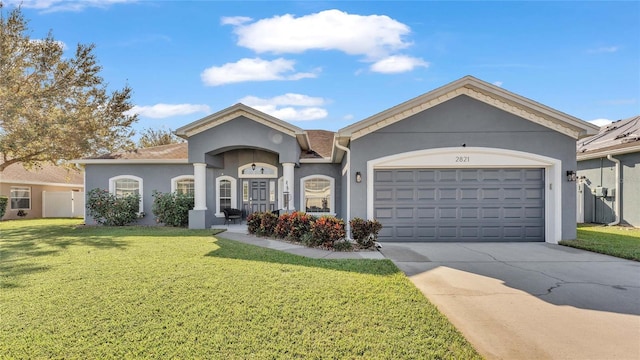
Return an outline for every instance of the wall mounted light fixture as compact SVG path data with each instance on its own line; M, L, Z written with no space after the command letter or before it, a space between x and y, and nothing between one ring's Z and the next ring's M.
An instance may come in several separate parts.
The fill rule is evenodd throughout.
M362 177L361 172L357 171L355 177L356 183L361 183L362 181Z
M567 180L567 181L571 182L575 182L577 178L576 171L570 170L566 172Z

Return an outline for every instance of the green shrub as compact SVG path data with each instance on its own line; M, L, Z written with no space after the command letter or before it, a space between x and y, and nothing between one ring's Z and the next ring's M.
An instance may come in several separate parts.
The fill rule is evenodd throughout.
M154 190L152 195L154 199L152 210L153 213L157 222L176 227L185 227L188 225L189 215L189 210L193 209L194 205L194 197L191 195L174 192L175 193L162 193Z
M373 246L375 241L377 241L378 234L382 227L382 225L376 220L366 220L356 217L350 221L351 234L353 238L361 247L366 248Z
M144 216L144 213L139 213L140 194L131 195L124 197L117 197L106 190L96 188L91 190L87 195L87 205L88 214L93 218L96 223L109 226L122 226L130 224L140 217Z
M333 216L324 216L315 220L311 225L311 230L313 241L315 245L322 245L326 247L332 248L335 242L345 237L345 225L344 221Z
M8 198L9 197L0 195L0 220L4 217L8 203Z
M249 234L253 234L256 235L259 233L262 220L262 212L253 212L247 216L247 229Z
M274 214L270 212L264 212L261 217L261 221L259 231L259 235L270 237L274 234L279 218Z

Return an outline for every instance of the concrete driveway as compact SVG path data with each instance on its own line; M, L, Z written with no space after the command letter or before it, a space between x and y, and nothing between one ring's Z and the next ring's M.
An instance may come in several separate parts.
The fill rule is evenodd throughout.
M381 252L409 276L411 280L450 320L484 357L491 359L640 359L640 263L561 246L542 243L434 243L428 244L406 243L384 243Z

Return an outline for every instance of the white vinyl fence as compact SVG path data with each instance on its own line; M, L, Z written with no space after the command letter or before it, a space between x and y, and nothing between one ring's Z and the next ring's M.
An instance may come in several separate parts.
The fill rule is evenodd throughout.
M43 191L42 216L44 218L57 217L80 217L84 216L85 197L85 193L76 191Z

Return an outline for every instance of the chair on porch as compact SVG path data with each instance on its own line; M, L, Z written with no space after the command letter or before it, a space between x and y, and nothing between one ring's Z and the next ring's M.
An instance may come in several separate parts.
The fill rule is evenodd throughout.
M225 225L230 223L233 219L233 221L235 225L235 221L239 219L242 223L242 211L238 209L228 208L224 208L223 211L225 218Z

